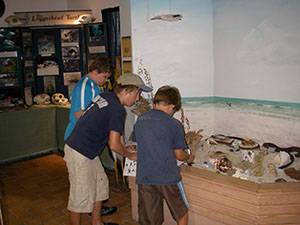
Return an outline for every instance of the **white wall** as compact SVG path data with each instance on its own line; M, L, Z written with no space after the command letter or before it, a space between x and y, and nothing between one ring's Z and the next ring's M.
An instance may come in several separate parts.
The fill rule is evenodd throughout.
M109 8L113 8L119 6L120 2L119 0L66 0L67 4L67 8L70 10L85 9L91 9L94 17L96 18L96 21L94 22L102 22L102 17L101 10L104 9Z
M15 12L20 12L41 11L46 11L63 10L67 10L67 5L65 0L4 0L5 4L5 11L4 15L0 18L0 26L2 27L6 27L7 23L5 22L5 18L11 15Z

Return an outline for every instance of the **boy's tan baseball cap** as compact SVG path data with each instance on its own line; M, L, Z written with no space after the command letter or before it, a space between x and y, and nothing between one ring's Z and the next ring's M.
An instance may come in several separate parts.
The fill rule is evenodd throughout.
M125 73L118 78L117 83L121 84L122 85L134 85L138 87L143 91L145 92L149 92L152 91L152 88L149 87L145 85L145 84L139 75L138 75L131 73Z

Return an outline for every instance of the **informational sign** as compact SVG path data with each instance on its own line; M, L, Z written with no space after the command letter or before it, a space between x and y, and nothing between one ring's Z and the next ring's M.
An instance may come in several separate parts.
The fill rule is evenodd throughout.
M92 11L90 10L82 10L78 11L74 10L69 10L65 11L47 11L25 12L14 12L14 16L18 17L22 22L23 20L23 26L34 26L55 25L67 25L84 23L87 18L92 18ZM82 19L82 23L78 21Z

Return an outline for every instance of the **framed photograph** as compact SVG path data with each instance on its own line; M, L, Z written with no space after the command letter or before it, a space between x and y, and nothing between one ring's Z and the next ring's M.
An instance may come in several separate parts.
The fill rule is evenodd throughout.
M26 70L24 71L25 77L25 82L33 82L34 80L34 71L32 70Z
M66 47L62 47L62 57L66 58L75 59L79 59L80 54L79 50L79 46L64 46Z
M128 73L132 72L132 62L130 61L123 61L123 73Z
M23 46L24 56L25 57L33 57L33 47L31 46L25 46L27 45Z
M92 25L88 25L89 42L93 43L98 42L104 42L104 24L90 24Z
M122 37L122 54L124 58L130 58L132 57L131 44L131 37L129 36L125 37Z
M22 36L23 45L26 44L30 44L28 45L32 44L32 33L28 31L23 31Z
M79 71L80 69L80 61L76 59L75 60L73 59L63 59L63 65L64 71L70 72L73 71Z
M7 87L14 86L18 86L18 77L17 73L9 73L5 74L0 74L0 87Z
M55 54L55 50L54 37L53 32L49 31L40 31L38 34L38 54L42 56L48 56L54 54Z
M37 75L40 76L55 75L59 75L59 69L57 61L57 59L51 58L43 58L38 61L37 68Z
M3 48L15 48L19 46L19 39L20 35L18 30L14 29L6 28L0 28L0 46Z
M0 72L17 72L17 58L0 58Z
M79 33L78 29L61 29L61 41L63 46L66 43L75 43L73 42L78 43L79 41Z
M64 78L64 84L65 86L69 86L76 85L76 84L81 78L81 72L72 72L70 73L65 73L63 74Z
M43 78L44 80L43 79L44 83L44 92L47 93L52 93L56 92L55 77L53 76L47 76Z

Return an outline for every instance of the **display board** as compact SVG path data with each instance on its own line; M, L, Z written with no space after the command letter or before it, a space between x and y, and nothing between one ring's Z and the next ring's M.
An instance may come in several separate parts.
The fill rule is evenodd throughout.
M41 27L26 27L0 28L0 100L9 96L22 99L26 105L31 105L33 97L37 94L45 93L50 96L55 93L62 93L64 97L69 98L74 86L88 70L88 64L92 62L93 58L100 55L107 55L107 43L106 24L102 23L91 23L93 24L75 25L47 26ZM3 107L1 102L0 107Z
M22 96L20 97L23 98L22 90L23 84L22 76L20 74L22 73L21 68L21 57L22 57L20 49L21 42L20 41L20 30L16 28L0 28L0 95L3 96L9 95L12 97Z

